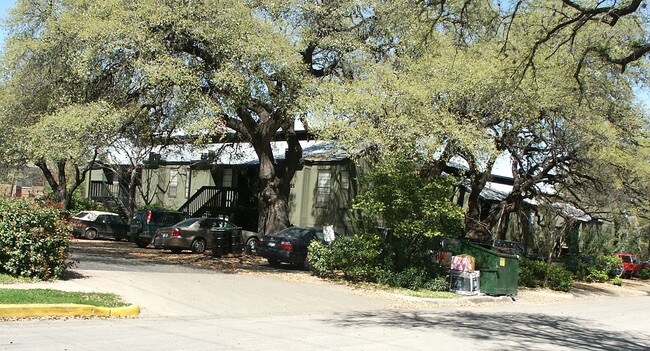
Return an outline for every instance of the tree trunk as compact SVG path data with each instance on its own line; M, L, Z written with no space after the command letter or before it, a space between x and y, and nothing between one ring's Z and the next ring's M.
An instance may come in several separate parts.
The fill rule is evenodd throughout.
M468 199L468 208L464 218L466 233L466 238L474 240L484 240L489 239L489 228L486 224L482 222L481 217L482 213L481 208L482 203L480 195L487 182L488 173L483 173L470 169L469 176L471 183L471 187Z
M54 200L60 208L68 209L69 203L67 192L65 172L61 172L61 169L65 169L66 162L62 160L62 161L57 162L57 167L59 171L58 180L56 179L54 175L45 161L40 161L35 164L42 171L47 182L53 192Z
M133 166L132 170L131 168L129 183L127 191L128 191L128 202L127 206L128 212L127 214L130 222L132 217L135 215L136 203L136 196L137 192L136 190L137 186L138 174L139 169L137 166Z
M90 168L89 165L82 170L80 170L78 166L75 166L75 174L74 181L68 189L68 181L66 173L66 167L67 163L65 160L61 160L56 163L57 169L57 173L56 178L45 161L40 161L35 164L43 173L45 178L53 192L54 196L54 201L56 201L58 207L66 210L70 210L72 205L72 197L74 193L83 182L84 182L86 174Z
M260 163L259 176L260 181L259 212L259 225L258 230L260 234L272 234L290 226L289 211L290 183L299 167L299 160L302 156L302 150L297 137L291 128L286 128L288 137L287 141L288 145L285 156L285 161L280 164L274 158L270 142L253 144L258 155Z

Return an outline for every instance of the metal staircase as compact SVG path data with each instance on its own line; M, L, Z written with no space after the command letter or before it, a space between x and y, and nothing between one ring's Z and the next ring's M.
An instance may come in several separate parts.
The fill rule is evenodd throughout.
M205 186L201 188L180 207L178 211L186 213L193 217L199 217L205 215L206 213L211 215L224 214L230 214L238 205L239 194L236 190L229 188L210 186Z
M120 184L109 183L101 181L90 181L89 197L94 200L102 203L117 212L126 217L129 217L129 211L128 204L130 203L128 195L128 192L124 186Z

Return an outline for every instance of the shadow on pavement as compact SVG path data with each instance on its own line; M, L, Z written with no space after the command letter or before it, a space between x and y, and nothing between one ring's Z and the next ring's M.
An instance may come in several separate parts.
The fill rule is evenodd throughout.
M613 331L585 326L589 321L578 318L537 314L486 314L471 312L442 312L438 314L424 313L413 311L352 313L343 315L343 317L324 321L343 327L366 327L415 328L435 330L456 334L465 338L488 341L496 344L497 349L544 349L550 345L563 348L598 351L603 350L633 350L644 351L650 349L650 337L636 333ZM503 345L499 346L500 341Z
M203 269L225 273L256 272L263 272L270 273L278 271L300 274L305 272L292 269L290 266L282 267L290 269L277 269L269 266L265 259L252 255L228 255L221 258L212 258L210 250L202 254L196 254L186 251L176 254L169 251L150 248L139 248L134 243L122 241L92 240L76 239L71 243L70 258L76 267L83 265L83 269L106 269L107 264L112 270L133 271L148 271L181 272L190 269Z

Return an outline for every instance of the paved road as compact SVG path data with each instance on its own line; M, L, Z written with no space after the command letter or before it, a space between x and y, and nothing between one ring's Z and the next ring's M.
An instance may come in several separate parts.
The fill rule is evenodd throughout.
M300 349L313 350L501 350L505 349L544 350L650 350L650 298L646 296L587 300L539 305L518 302L487 307L409 309L391 310L394 300L364 296L345 286L281 280L273 277L218 273L176 266L144 264L120 259L97 259L81 255L78 272L85 277L58 284L74 290L118 292L128 301L140 304L143 308L141 317L134 319L92 319L0 321L0 350L262 350Z

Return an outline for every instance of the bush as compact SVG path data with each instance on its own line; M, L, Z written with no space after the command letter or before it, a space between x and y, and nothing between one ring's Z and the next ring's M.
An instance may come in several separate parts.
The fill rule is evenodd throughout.
M392 260L392 264L398 272L413 267L426 267L428 263L424 253L435 244L434 238L439 236L454 237L462 232L464 213L462 208L449 199L453 197L456 181L454 177L431 180L421 176L410 161L402 160L394 164L380 164L360 178L360 193L354 198L353 207L356 213L360 228L375 228L378 224L377 220L381 219L381 226L392 229L388 247L384 248Z
M615 277L611 282L613 285L622 286L623 282L623 279L619 277Z
M559 265L547 264L541 261L532 260L524 258L521 258L519 262L519 285L532 288L543 287L547 287L553 290L562 291L570 291L573 285L573 274L569 271Z
M428 281L429 282L425 283L424 288L425 289L433 291L449 291L449 281L446 277L440 276L438 277Z
M571 290L573 286L573 275L571 272L560 266L551 264L552 265L547 265L548 269L547 274L547 287L553 290L567 292Z
M70 230L68 223L64 220L63 213L53 205L43 202L34 202L12 199L0 199L0 271L15 276L32 277L42 279L60 278L68 266L67 264Z
M361 234L353 236L341 237L328 246L314 241L309 248L309 264L313 273L320 277L330 276L337 272L342 272L345 278L349 280L372 280L376 270L382 266L380 258L381 250L381 240L377 235L369 234Z
M375 234L362 234L354 236L339 238L329 246L314 242L309 246L309 264L313 274L322 277L332 277L342 272L344 279L354 281L363 281L380 283L394 287L400 287L414 290L423 289L435 291L443 291L448 290L448 284L445 277L439 277L434 266L428 269L417 267L410 267L398 272L394 271L391 260L384 255L381 244L381 239Z
M375 271L375 282L393 287L398 287L413 290L417 290L424 289L434 291L448 291L449 289L448 281L446 276L437 276L431 271L426 269L415 267L410 267L402 271L398 272L387 270Z
M73 194L70 208L69 213L72 216L82 211L88 211L92 210L99 211L108 211L107 207L103 204L83 196L80 191L77 191Z
M650 267L645 267L639 271L638 277L641 279L647 280L650 279Z
M569 271L573 273L576 279L591 282L604 282L609 280L612 272L616 269L621 262L620 258L613 255L606 255L600 254L594 257L586 256L571 256L564 259L565 266Z
M519 286L522 286L531 288L535 288L543 286L546 279L547 266L544 262L540 261L521 258L519 261Z

